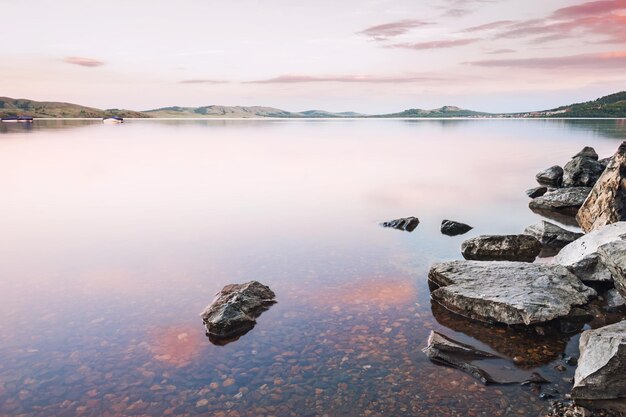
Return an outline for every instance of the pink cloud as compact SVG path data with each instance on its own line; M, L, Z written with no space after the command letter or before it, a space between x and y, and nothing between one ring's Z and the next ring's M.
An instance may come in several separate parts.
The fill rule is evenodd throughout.
M268 84L280 83L285 84L308 83L334 82L349 83L406 83L427 81L440 80L442 78L416 75L377 76L367 75L337 75L321 76L299 75L282 75L277 77L268 79L251 81L247 83Z
M495 29L499 28L503 26L507 26L512 24L516 22L509 20L500 20L502 21L497 21L481 25L468 28L462 31L465 32L475 32L488 30Z
M357 33L365 35L376 41L380 41L387 40L393 37L399 36L406 33L415 28L432 24L424 21L412 19L403 20L369 27Z
M480 41L480 39L476 38L471 38L467 39L446 40L410 43L402 43L385 46L388 48L397 48L419 50L449 48L460 46L464 46L470 44Z
M536 58L507 59L493 60L486 60L467 62L466 64L485 67L505 67L535 69L549 70L550 69L565 69L569 68L584 69L606 69L604 70L618 69L626 71L626 51L615 51L615 52L592 54L583 54L567 56Z
M67 57L62 60L66 63L86 67L96 67L100 66L105 65L105 62L98 60L90 58L82 57L70 56L72 57Z
M599 1L589 2L574 6L567 7L556 10L553 14L554 17L576 17L609 13L618 10L626 8L626 1L622 0L605 0Z
M506 49L498 49L487 52L489 54L500 54L513 53L517 51L512 49L508 49L504 48Z

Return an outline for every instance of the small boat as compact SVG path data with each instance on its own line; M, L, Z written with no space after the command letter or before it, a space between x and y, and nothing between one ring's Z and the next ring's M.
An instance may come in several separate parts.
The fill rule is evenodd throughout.
M104 117L103 119L103 123L109 123L116 124L123 123L124 121L122 117L116 116L111 116L107 117Z
M9 117L0 119L0 121L4 122L5 123L33 123L33 117L27 116L19 116L17 117Z

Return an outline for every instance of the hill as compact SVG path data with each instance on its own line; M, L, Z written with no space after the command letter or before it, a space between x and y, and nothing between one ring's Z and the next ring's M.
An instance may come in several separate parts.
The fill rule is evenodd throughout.
M430 110L418 109L410 109L397 113L387 114L374 117L389 117L408 118L451 117L483 117L494 116L492 114L463 109L455 106L444 106L439 108Z
M272 107L256 106L232 106L210 105L199 107L182 107L176 106L144 111L144 113L152 117L171 118L183 117L198 118L214 117L219 118L241 118L262 117L285 118L304 118L343 117L357 117L362 116L357 113L350 112L336 113L329 112L322 110L312 110L301 112L292 112Z
M140 112L117 109L113 109L103 110L69 103L59 102L42 102L25 99L16 99L5 97L0 97L0 118L20 116L28 116L40 118L99 118L107 116L116 115L123 117L150 117Z

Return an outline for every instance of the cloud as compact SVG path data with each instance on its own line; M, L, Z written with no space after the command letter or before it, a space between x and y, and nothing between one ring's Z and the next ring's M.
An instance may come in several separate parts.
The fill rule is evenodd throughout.
M434 49L449 48L460 46L464 46L470 44L480 41L480 39L476 38L470 38L466 39L444 40L423 42L411 43L404 43L394 44L386 46L388 48L396 48L418 50Z
M186 80L182 80L178 83L183 84L222 84L229 83L229 81L224 80L204 79L188 79Z
M372 40L381 41L387 40L391 38L399 36L406 33L415 28L430 25L431 23L419 20L411 19L408 19L399 21L387 23L369 27L357 33L370 37Z
M66 63L86 67L98 67L106 64L105 62L98 60L90 58L82 57L71 56L67 57L62 60Z
M550 69L566 69L570 68L592 70L609 70L616 69L626 71L626 51L614 51L616 52L589 54L583 54L566 56L533 58L509 59L472 61L465 64L484 67L502 67L519 68L549 70Z
M516 50L505 48L503 49L498 49L487 52L489 54L501 54L512 53L516 52Z
M447 10L444 14L444 16L451 17L463 17L470 14L474 12L475 11L463 8L452 8Z
M585 3L579 5L566 7L556 10L553 14L554 17L577 17L602 14L609 13L626 8L626 2L623 0L605 0L601 1L597 1Z
M510 20L500 20L502 21L497 21L477 26L474 26L463 30L463 32L474 32L483 31L500 28L500 27L504 26L508 26L515 23L514 21Z
M286 84L309 83L337 82L344 83L407 83L440 80L442 78L419 75L409 75L382 76L362 75L333 75L321 76L299 75L282 75L277 77L261 80L249 81L246 83L265 84Z

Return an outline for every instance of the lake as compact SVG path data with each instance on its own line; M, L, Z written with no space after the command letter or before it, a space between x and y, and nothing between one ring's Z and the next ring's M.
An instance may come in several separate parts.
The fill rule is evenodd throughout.
M433 329L463 342L522 361L515 366L539 372L553 382L543 390L569 391L575 367L555 371L563 355L577 355L578 336L529 336L509 329L474 323L430 304L427 269L436 261L459 259L461 241L480 234L520 233L541 218L529 210L525 190L535 186L535 173L554 164L563 165L585 145L593 146L602 158L613 154L626 136L626 120L130 120L119 126L94 121L37 121L31 125L0 124L0 252L0 416L47 416L362 416L534 416L549 405L531 386L485 386L465 373L432 364L421 350ZM238 340L220 347L206 338L200 314L225 284L259 280L276 292L278 303L260 316L256 327ZM411 233L379 227L382 221L415 215L422 223ZM438 231L443 219L457 220L475 227L464 236L448 237Z

